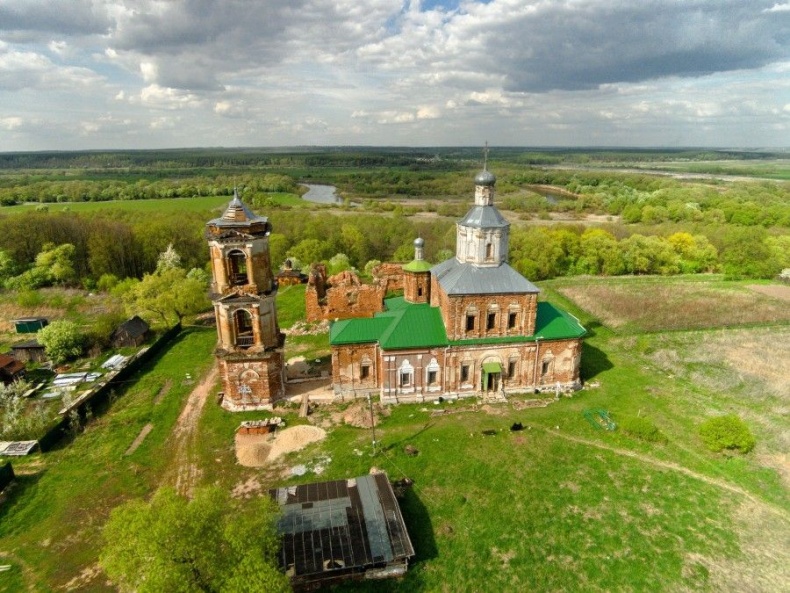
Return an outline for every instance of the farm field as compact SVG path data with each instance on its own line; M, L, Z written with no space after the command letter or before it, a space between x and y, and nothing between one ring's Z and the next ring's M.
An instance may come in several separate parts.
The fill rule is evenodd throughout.
M589 329L581 365L587 389L542 407L528 407L534 396L519 396L502 405L476 407L470 402L402 406L380 410L375 457L371 448L371 431L343 421L366 409L358 403L318 406L308 420L297 418L295 403L276 410L291 425L308 421L327 430L327 439L257 469L236 464L233 437L239 421L261 417L260 413L228 414L216 405L210 371L214 329L189 329L80 434L54 452L13 462L20 479L0 503L0 564L11 564L11 570L0 574L0 591L113 590L97 566L101 528L110 509L130 497L148 496L160 483L187 487L217 483L243 497L257 496L274 486L357 476L376 466L395 479L407 476L415 481L402 506L418 554L403 582L346 584L338 591L783 591L790 578L790 513L787 418L790 327L782 299L714 276L688 278L566 278L540 283L544 297L570 309ZM726 456L706 451L696 431L704 418L725 413L740 414L757 438L757 448L747 456ZM651 419L667 440L652 444L618 430L609 433L586 419L585 410L606 410L617 424L634 417ZM283 328L300 320L299 290L282 291ZM184 403L199 385L204 403L201 413L191 414L191 438L183 435ZM133 452L127 451L149 422L154 427ZM645 317L660 290L667 304ZM734 328L721 319L745 310ZM310 473L295 478L290 469L303 464ZM713 310L702 323L699 310L705 303ZM696 308L680 309L670 303L694 301ZM317 349L322 336L309 336ZM525 430L509 430L518 421Z

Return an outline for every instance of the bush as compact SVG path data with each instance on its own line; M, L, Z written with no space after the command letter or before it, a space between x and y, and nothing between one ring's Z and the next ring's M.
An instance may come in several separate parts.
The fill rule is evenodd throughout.
M704 421L700 426L699 433L705 445L712 451L717 452L726 450L746 453L752 450L757 442L745 422L735 415L726 415L724 416L714 417Z
M641 417L624 417L619 421L620 428L625 434L646 442L653 443L667 443L668 439L650 419Z
M37 337L39 342L45 349L46 353L57 365L71 358L75 358L81 355L85 341L85 337L78 327L74 322L66 320L58 320L39 330Z

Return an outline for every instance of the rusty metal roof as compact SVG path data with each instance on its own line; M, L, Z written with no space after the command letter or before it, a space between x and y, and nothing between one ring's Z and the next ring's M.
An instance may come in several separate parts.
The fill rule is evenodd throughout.
M405 565L414 552L400 509L387 475L382 473L349 479L300 485L269 490L269 494L280 506L282 513L277 526L284 542L279 557L281 568L291 576L294 585L335 580L390 565Z

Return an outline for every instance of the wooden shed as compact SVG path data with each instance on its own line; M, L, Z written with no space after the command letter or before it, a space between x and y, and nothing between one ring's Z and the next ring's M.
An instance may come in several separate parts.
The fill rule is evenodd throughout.
M0 354L0 379L5 384L9 384L18 379L24 377L25 373L25 364L8 354Z
M33 317L27 318L13 320L15 327L17 333L34 333L41 329L49 324L48 319L43 317Z
M47 357L44 346L40 344L36 339L26 340L12 345L11 348L12 354L17 360L25 362L46 362Z
M135 316L120 325L112 334L111 339L113 346L117 348L127 346L138 346L145 342L150 333L150 327L140 316Z

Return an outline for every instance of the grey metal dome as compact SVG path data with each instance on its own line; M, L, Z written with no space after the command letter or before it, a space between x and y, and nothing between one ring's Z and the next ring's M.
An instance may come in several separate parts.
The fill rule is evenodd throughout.
M417 247L423 247L424 245L424 239L423 239L419 237L418 238L414 240L414 246Z
M495 185L496 181L496 176L488 170L484 170L475 175L475 185L487 186L491 186Z

